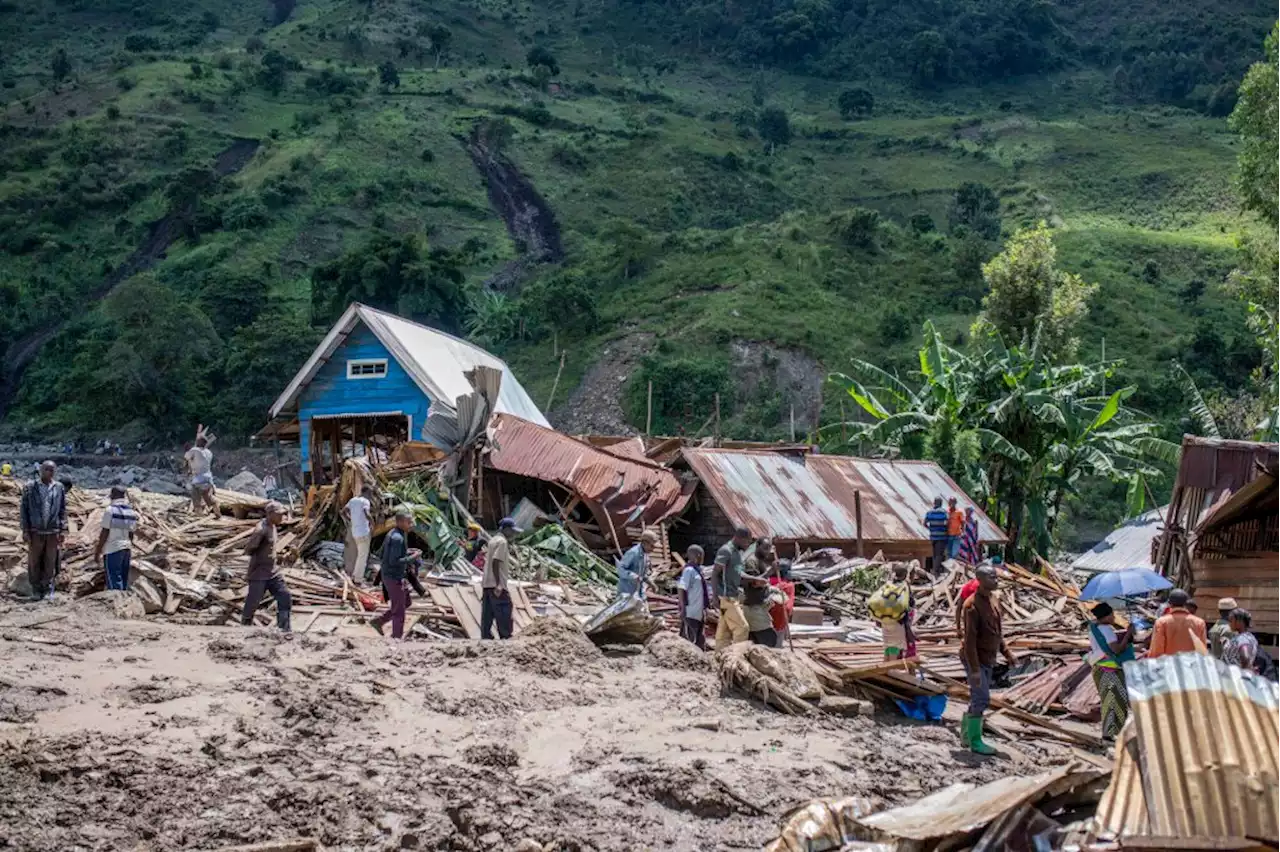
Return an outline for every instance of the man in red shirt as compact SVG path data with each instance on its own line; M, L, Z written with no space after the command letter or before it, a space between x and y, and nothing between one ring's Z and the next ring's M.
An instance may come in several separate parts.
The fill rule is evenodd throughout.
M790 637L789 625L795 604L795 585L790 579L791 560L781 560L777 566L776 571L770 579L770 585L777 588L785 595L786 599L782 604L775 605L770 612L774 629L777 634L778 648L786 647Z

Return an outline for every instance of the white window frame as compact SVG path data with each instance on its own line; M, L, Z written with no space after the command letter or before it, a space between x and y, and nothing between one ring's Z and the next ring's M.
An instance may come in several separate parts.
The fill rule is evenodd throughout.
M347 379L352 380L379 379L387 377L388 368L388 359L355 359L347 361ZM381 367L381 372L361 373L353 373L354 368L367 366Z

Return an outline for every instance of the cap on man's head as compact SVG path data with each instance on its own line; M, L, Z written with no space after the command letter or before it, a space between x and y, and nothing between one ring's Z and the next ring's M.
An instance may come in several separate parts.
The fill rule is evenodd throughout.
M498 528L501 530L508 530L519 531L519 530L513 517L504 517L499 521Z
M1237 608L1238 605L1236 599L1232 597L1219 598L1218 607L1219 611L1223 611L1228 612Z

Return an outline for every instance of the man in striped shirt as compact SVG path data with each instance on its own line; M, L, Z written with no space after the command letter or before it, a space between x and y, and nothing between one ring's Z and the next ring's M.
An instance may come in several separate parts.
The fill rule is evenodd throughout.
M948 513L943 507L943 501L941 497L936 497L933 503L933 508L925 514L923 521L929 532L929 536L932 548L932 561L931 570L936 575L941 572L943 562L947 557L947 548L949 539L948 530Z

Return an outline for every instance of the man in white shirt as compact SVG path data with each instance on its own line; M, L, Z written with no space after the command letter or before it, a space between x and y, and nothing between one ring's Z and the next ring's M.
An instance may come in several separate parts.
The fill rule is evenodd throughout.
M127 590L131 561L131 545L139 517L129 504L124 486L113 486L110 493L111 503L103 511L100 533L95 546L94 561L105 565L107 590Z
M686 549L686 564L678 582L681 618L681 635L702 650L706 650L706 644L704 624L705 620L705 609L709 602L709 586L703 574L702 563L704 552L700 546L695 544Z
M367 565L370 552L372 523L371 514L371 504L368 498L358 493L350 499L340 512L350 527L350 535L356 546L356 558L348 570L353 581L360 583L358 578L367 577Z
M498 533L490 538L486 552L485 566L482 580L481 639L493 639L492 632L495 623L501 640L510 638L513 631L513 606L507 583L510 575L511 552L509 538L519 533L513 518L507 517L500 520Z
M215 497L214 484L211 471L212 453L207 446L207 439L202 435L196 439L195 445L186 452L184 456L191 477L190 492L193 513L198 513L207 505L216 515L218 511Z

